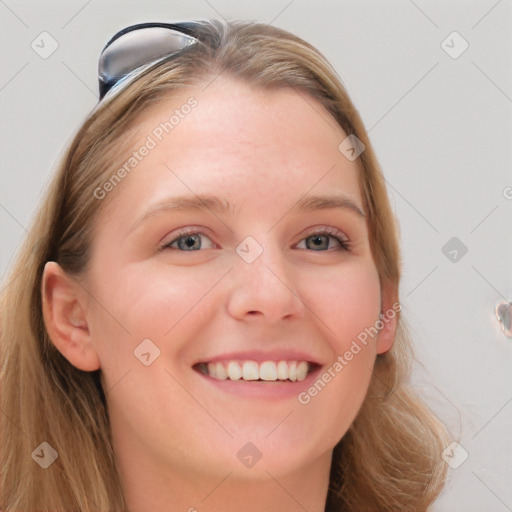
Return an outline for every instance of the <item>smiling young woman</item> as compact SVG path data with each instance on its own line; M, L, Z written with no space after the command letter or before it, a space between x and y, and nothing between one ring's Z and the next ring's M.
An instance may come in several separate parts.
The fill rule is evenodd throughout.
M151 24L124 31L111 40L100 61L101 100L77 133L49 187L10 275L1 303L2 463L1 502L2 510L89 511L220 510L271 511L425 511L442 490L446 469L440 454L447 443L442 425L407 385L412 354L399 300L400 260L396 226L380 170L361 120L334 71L315 48L283 30L257 23L205 21L172 26ZM163 54L150 53L163 44Z

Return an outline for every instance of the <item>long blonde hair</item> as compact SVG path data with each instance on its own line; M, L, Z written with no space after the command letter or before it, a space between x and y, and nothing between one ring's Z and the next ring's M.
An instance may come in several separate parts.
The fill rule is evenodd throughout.
M221 72L263 88L289 87L315 98L331 113L347 135L355 134L367 147L359 157L360 187L368 220L370 247L382 283L391 283L398 293L401 263L396 222L388 200L384 179L362 122L339 78L324 57L312 46L288 32L261 23L204 21L201 26L202 45L192 45L179 55L154 65L118 94L106 96L85 120L69 147L45 193L26 238L3 285L1 301L1 432L2 436L0 509L7 511L126 511L111 442L106 395L101 383L100 372L84 372L71 365L56 349L47 334L42 315L41 282L45 262L56 260L71 277L86 273L95 219L106 201L98 201L93 192L109 178L129 147L129 134L147 107ZM445 429L407 384L413 356L405 321L398 310L395 344L391 350L377 357L369 390L355 421L334 450L326 511L424 511L436 499L444 483L446 468L441 456L445 441ZM44 441L58 452L58 460L44 471L30 455Z

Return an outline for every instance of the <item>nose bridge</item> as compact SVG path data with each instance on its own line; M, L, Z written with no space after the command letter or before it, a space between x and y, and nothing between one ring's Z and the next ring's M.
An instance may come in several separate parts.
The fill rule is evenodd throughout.
M230 299L230 311L232 315L239 317L257 312L271 320L275 321L287 316L299 314L303 306L294 282L292 273L282 249L273 243L271 235L260 235L261 244L254 236L247 236L236 248L237 258L235 262L234 276L235 282Z

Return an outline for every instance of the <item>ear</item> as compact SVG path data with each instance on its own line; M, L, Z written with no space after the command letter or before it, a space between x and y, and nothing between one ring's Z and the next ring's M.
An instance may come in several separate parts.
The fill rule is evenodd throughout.
M100 361L97 353L92 343L87 318L87 304L85 300L85 293L77 281L65 273L63 269L55 262L47 262L44 268L41 286L43 316L46 329L53 344L70 363L79 369L85 371L93 371L100 368Z
M378 354L382 354L388 351L392 348L396 334L397 320L398 313L402 308L398 300L398 294L396 288L390 282L386 282L381 285L381 313L380 318L381 324L378 325L382 327L379 331L376 344Z

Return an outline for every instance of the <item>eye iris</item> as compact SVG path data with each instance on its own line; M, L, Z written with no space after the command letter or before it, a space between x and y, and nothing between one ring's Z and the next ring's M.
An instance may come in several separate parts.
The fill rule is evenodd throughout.
M182 249L198 249L200 245L200 240L198 236L199 235L188 235L181 237L178 241L178 246ZM196 247L193 246L196 245Z
M325 235L314 235L308 238L308 242L313 239L313 248L325 248L325 244L322 244L323 241L327 240L327 246L328 244L328 237ZM307 243L309 249L310 248L311 248L309 243Z

